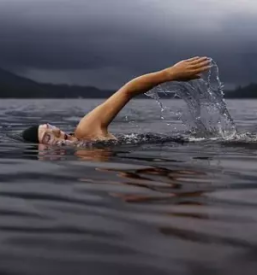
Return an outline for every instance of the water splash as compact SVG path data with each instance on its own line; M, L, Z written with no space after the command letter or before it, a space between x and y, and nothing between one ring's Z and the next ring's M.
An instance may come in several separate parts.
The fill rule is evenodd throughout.
M146 95L156 100L161 108L162 116L165 109L164 105L161 101L160 94L175 94L186 102L188 109L183 114L181 118L190 130L193 135L200 137L213 137L213 136L225 138L232 138L237 133L235 124L226 106L224 99L223 86L219 77L219 68L214 60L211 59L211 66L210 71L203 75L201 79L189 81L190 82L171 82L165 85L161 85L154 89L146 93Z

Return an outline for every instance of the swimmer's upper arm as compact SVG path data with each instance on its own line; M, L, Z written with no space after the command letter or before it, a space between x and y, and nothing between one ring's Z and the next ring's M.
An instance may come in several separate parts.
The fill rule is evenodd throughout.
M82 118L77 127L75 131L75 136L78 138L93 138L104 133L107 134L107 127L116 116L119 112L126 104L131 98L127 93L121 89L114 94L108 99L103 103L94 109Z

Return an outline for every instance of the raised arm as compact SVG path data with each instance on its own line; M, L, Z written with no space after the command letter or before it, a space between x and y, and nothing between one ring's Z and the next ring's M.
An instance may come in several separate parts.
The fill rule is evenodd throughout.
M199 78L201 73L209 69L210 65L209 59L205 57L195 57L190 59L181 61L173 66L157 72L151 73L135 78L126 84L108 99L103 103L94 109L83 118L80 121L75 131L75 135L80 139L89 138L93 138L102 134L107 134L107 128L108 126L120 111L128 102L132 98L140 94L142 94L163 83L171 81L186 81Z

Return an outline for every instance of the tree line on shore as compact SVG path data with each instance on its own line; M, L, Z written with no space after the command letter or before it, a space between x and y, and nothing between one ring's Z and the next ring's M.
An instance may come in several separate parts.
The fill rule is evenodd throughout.
M33 81L24 77L18 76L10 72L0 69L0 98L106 98L110 96L115 90L105 90L90 86L67 85L63 84L44 84ZM225 90L225 98L236 98L240 99L247 98L257 98L257 83L252 83L247 86L243 87L237 87L235 90L227 92Z

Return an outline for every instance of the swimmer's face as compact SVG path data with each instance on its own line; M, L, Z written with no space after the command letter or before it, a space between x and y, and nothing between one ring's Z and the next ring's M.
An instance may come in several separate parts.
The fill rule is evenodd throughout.
M38 131L39 139L39 143L42 144L53 145L57 144L61 144L64 142L69 141L73 141L77 139L71 135L69 135L62 131L57 127L53 126L49 124L43 124L39 126L39 133Z

